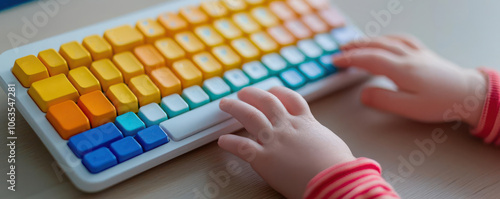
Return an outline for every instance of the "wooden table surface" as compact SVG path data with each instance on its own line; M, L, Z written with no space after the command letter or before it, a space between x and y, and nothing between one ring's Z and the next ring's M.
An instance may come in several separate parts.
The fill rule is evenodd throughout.
M359 102L359 95L364 86L376 84L388 85L384 78L373 78L310 103L311 109L318 120L345 140L357 157L369 157L378 161L383 167L384 175L403 198L500 198L500 149L483 144L469 135L467 126L463 125L455 129L453 124L425 124L412 121L366 107ZM88 194L78 191L65 176L60 173L54 160L36 135L23 118L18 114L17 121L17 192L7 191L6 175L0 181L0 198L195 198L196 193L204 193L207 189L216 198L283 198L279 194L269 187L247 164L222 150L213 142L147 171L104 191L93 194ZM412 2L413 7L407 6L401 14L394 17L394 21L383 29L380 33L408 31L420 37L433 48L447 57L466 67L470 67L483 64L500 66L498 58L498 27L491 26L492 22L470 19L460 22L469 24L465 26L454 22L464 16L477 18L500 17L492 8L498 8L500 3L491 1L481 4L471 4L464 0L435 2L430 0L423 0L419 2ZM35 41L136 10L158 4L160 0L143 2L128 0L120 1L120 10L116 8L117 2L109 0L91 0L87 1L72 1L61 7L59 11L29 42ZM21 34L22 17L30 17L42 8L36 3L31 3L0 13L0 52L13 47L5 35L12 33ZM338 2L339 7L348 13L360 27L375 19L369 13L373 10L378 11L385 8L388 0L376 0L368 2L356 0ZM236 161L241 169L239 174L231 176L228 183L213 190L216 181L210 177L210 173L225 172L228 161ZM6 125L7 119L4 111L0 116L1 139L0 146L1 173L7 173L8 169L5 163L7 155ZM430 141L433 131L444 131L444 142L421 146L415 143ZM0 91L0 110L6 110L7 105L5 92ZM422 12L430 9L430 14L423 15ZM3 63L0 67L12 67ZM243 129L237 134L246 134ZM448 31L454 34L444 35ZM436 19L430 24L429 19Z

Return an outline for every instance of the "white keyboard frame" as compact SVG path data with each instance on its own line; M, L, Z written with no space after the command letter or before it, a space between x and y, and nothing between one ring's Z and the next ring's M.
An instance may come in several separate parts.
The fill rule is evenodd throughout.
M126 24L135 25L136 20L147 18L156 18L159 14L169 11L177 11L182 7L189 5L197 5L202 0L184 0L180 1L167 2L129 14L59 35L4 52L0 56L0 69L1 87L6 92L9 84L15 84L16 92L16 107L44 144L62 169L77 188L85 192L97 192L105 189L151 168L199 147L215 140L221 135L233 132L242 128L241 124L234 119L230 119L178 142L172 140L168 143L140 155L97 174L90 173L81 163L81 159L77 158L67 145L67 140L63 140L48 121L43 113L27 93L27 88L24 88L12 73L11 70L16 59L30 54L37 55L40 51L52 48L58 50L61 44L75 40L81 42L83 38L92 34L103 35L104 31L110 28ZM349 69L305 86L296 90L308 100L312 100L360 81L369 76L361 70Z

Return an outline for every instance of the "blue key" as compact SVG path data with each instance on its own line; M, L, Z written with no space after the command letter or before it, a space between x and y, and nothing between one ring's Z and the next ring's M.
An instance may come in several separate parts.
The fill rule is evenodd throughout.
M319 34L314 37L314 41L326 52L329 53L333 53L339 51L339 47L338 45L329 34L325 33L323 34Z
M300 52L295 46L289 46L281 49L280 52L281 56L290 64L293 66L296 66L305 61L306 59L305 55Z
M319 61L321 65L325 68L328 73L335 73L339 70L333 65L333 55L325 55L321 57L320 57Z
M210 98L203 90L200 86L196 85L197 86L192 86L183 90L182 95L182 96L186 101L191 109L194 109L204 105L210 102Z
M98 148L109 145L110 143L122 138L123 138L123 135L113 123L108 123L98 127L84 132L76 135L70 138L67 144L77 157L81 158L84 155Z
M264 65L269 69L271 75L275 75L284 70L288 67L288 62L282 58L279 54L275 53L271 53L271 54L264 55L261 60Z
M283 81L286 86L292 89L296 89L306 84L306 78L301 75L299 71L298 71L294 68L282 72L279 76Z
M182 98L179 94L173 94L163 98L161 102L161 108L166 111L167 115L171 117L174 117L181 114L186 112L189 111L189 106Z
M250 84L250 81L248 77L239 69L233 69L224 73L223 78L228 84L233 92L234 92L238 91L247 86Z
M116 157L120 163L132 158L143 153L143 150L141 146L133 137L129 136L114 142L110 144L110 149Z
M250 62L243 65L242 70L249 76L252 83L258 82L268 77L269 76L269 72L264 66L261 62L257 61L252 61L254 62Z
M149 127L137 133L135 137L136 140L140 143L144 150L144 151L148 151L169 142L169 139L165 132L157 125L156 125Z
M348 43L353 40L358 39L362 37L362 34L357 30L353 27L343 27L341 28L337 28L332 30L331 33L332 37L341 45L347 44Z
M230 94L231 92L231 88L226 84L222 78L218 77L214 77L204 81L202 88L209 96L211 101L219 99Z
M317 80L321 78L325 75L325 69L324 69L315 61L311 61L309 62L304 63L300 65L299 65L298 69L311 81L313 81Z
M145 128L145 124L139 118L135 113L131 112L127 112L127 113L121 115L116 118L115 123L115 124L118 128L123 134L125 136L133 136L139 131Z
M302 52L310 59L314 59L318 58L323 54L323 50L312 40L308 39L309 40L302 40L297 43L297 48Z
M92 173L98 173L111 167L117 164L117 159L109 149L105 147L102 147L85 155L82 160L83 165Z

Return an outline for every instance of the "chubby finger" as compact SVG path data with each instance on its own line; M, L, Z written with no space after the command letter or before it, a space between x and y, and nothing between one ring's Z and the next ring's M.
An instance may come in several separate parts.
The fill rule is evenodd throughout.
M408 35L388 35L387 38L391 39L396 40L403 43L407 46L413 49L418 50L424 49L426 48L425 45L416 38L412 36Z
M246 161L247 162L251 162L263 151L263 147L261 145L254 141L248 138L232 134L227 134L219 137L218 142L219 147Z
M333 60L335 66L341 67L347 67L354 66L365 70L373 74L378 75L384 75L392 79L397 77L403 72L399 69L402 64L402 60L400 58L393 54L384 50L371 48L365 48L361 49L356 49L341 53L341 54L334 55Z
M409 53L409 50L407 46L401 42L397 40L389 39L384 37L381 37L377 38L369 38L365 39L355 40L341 47L341 50L346 51L348 51L354 49L367 48L371 48L382 49L388 51L397 55L405 55Z
M282 103L290 114L295 116L299 115L310 114L310 110L308 105L306 101L301 95L294 91L288 88L281 86L277 87L274 87L269 90L269 92L277 97Z
M253 135L255 135L263 129L267 129L273 127L269 121L264 114L254 107L242 101L238 100L224 98L220 101L219 106L222 111L226 112L231 115L243 125L247 131Z
M415 98L412 93L408 93L401 91L394 91L382 88L374 87L368 87L363 90L361 96L361 101L366 105L378 109L389 112L408 117L411 117L411 107L415 107Z
M243 101L253 106L263 113L271 123L273 125L280 124L283 119L287 116L288 112L284 106L278 98L272 94L261 89L251 87L247 87L238 92L238 98Z

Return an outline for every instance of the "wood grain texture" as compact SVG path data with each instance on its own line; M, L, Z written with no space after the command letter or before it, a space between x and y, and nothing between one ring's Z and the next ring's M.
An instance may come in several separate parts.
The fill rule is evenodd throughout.
M359 101L360 92L366 85L387 84L383 79L374 79L335 93L310 103L311 109L318 120L345 140L356 156L373 158L381 164L385 174L408 175L395 181L388 178L400 195L404 198L500 198L500 152L498 148L487 146L468 135L468 129L465 125L457 129L452 128L453 124L424 124L408 120L389 114L380 112L364 106ZM78 191L65 176L60 176L56 169L54 160L21 115L17 115L17 190L14 194L6 189L5 174L0 181L0 198L190 198L194 198L196 191L205 192L204 188L210 189L215 182L210 176L211 172L225 171L227 162L236 160L243 171L239 175L231 176L227 186L220 189L215 198L283 198L279 194L269 187L246 163L223 151L213 142L158 166L104 191L94 194L88 194ZM162 2L159 0L142 2L129 0L120 1L120 9L107 10L116 7L116 2L109 0L91 0L87 1L72 1L63 7L58 14L28 42L31 42L143 8ZM0 13L0 23L3 27L0 31L1 43L8 44L5 36L9 32L19 33L22 26L21 20L22 16L31 16L41 9L35 2ZM427 140L435 129L442 129L447 137L445 143L437 144L433 153L424 156L419 165L415 165L412 172L398 172L402 159L408 160L422 150L415 144L415 140ZM6 125L6 94L0 90L0 166L0 173L8 173L5 162L7 154ZM364 11L350 13L355 19L364 18L369 19L368 13L371 8L361 8L354 5L360 5L359 1L338 2L349 11L356 9ZM436 42L431 45L440 51L450 55L456 52L445 43ZM370 5L382 7L388 2L383 0L371 1ZM402 24L389 29L404 30L410 24ZM455 1L442 1L439 6L456 5ZM0 51L8 49L10 45L2 45ZM424 35L424 41L435 41ZM431 1L422 1L422 5L429 5ZM472 49L464 49L464 52L474 53ZM476 61L472 56L467 63ZM461 37L455 37L455 42L459 42ZM11 67L3 62L1 67ZM237 134L246 134L244 129ZM421 24L419 28L430 28ZM495 62L487 62L500 64L500 59ZM485 7L495 7L490 5L481 5ZM395 23L400 24L399 18ZM88 14L92 8L92 15Z

